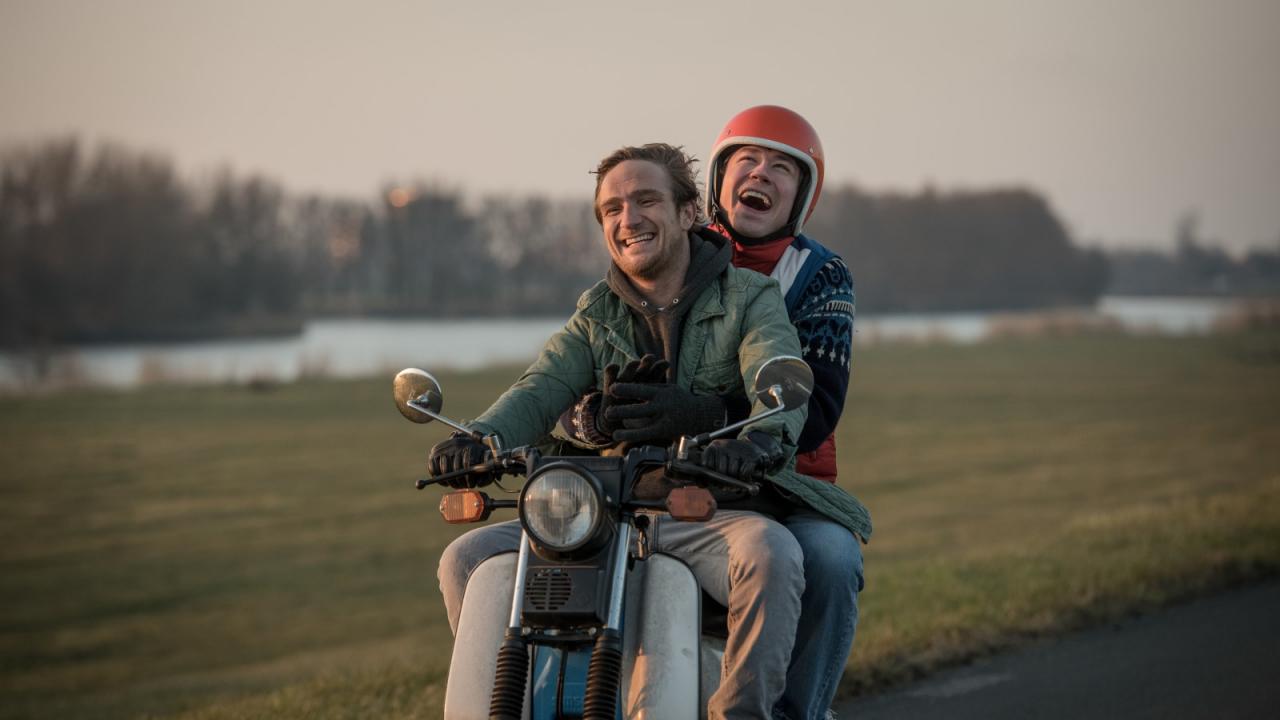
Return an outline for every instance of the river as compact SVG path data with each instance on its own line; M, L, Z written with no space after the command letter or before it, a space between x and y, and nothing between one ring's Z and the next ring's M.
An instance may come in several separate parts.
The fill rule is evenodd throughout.
M322 319L309 321L299 336L276 339L223 339L192 343L101 345L63 349L41 360L44 372L38 372L36 359L23 353L0 353L0 391L13 392L44 388L99 386L127 389L154 383L289 382L308 377L362 377L392 373L405 366L468 369L503 363L521 363L532 359L547 337L562 326L565 318L442 320ZM1136 332L1175 334L1205 334L1239 307L1239 301L1217 298L1141 298L1105 297L1094 308L1065 312L996 313L978 312L868 315L858 317L855 344L897 341L973 343L1001 334L1032 331L1049 323L1068 323L1074 326L1108 324Z

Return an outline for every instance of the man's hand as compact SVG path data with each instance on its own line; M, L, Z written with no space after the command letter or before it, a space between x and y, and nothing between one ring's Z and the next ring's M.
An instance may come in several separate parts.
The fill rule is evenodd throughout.
M615 403L607 412L608 421L622 426L612 433L615 441L638 442L670 442L682 435L695 435L725 426L726 414L724 402L717 396L698 396L671 383L644 384L619 382L613 385L609 392Z
M718 439L713 441L703 450L701 464L707 468L728 476L746 480L750 480L771 470L782 460L784 454L781 445L773 436L766 433L755 431L747 434L746 439Z
M596 412L595 421L597 430L616 441L623 440L615 436L615 432L622 427L621 419L613 419L609 412L623 405L637 402L636 400L617 396L613 391L618 384L627 384L664 382L670 365L665 359L657 359L653 354L647 354L638 360L629 361L620 371L618 364L610 364L604 369L603 386L600 405Z
M428 464L429 471L434 478L444 474L484 463L489 450L485 444L466 434L455 432L447 439L437 444L432 448ZM447 486L455 488L472 488L486 486L494 480L491 473L467 473L444 482Z

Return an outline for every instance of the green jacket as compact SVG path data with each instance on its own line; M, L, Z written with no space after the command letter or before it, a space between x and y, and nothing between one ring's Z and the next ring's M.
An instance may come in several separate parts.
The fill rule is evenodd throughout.
M546 342L539 356L516 383L470 425L481 432L496 434L507 448L530 445L546 437L563 411L591 388L603 385L603 369L610 364L622 365L639 357L635 345L635 319L625 303L602 281L581 296L575 312L566 325ZM739 393L748 397L758 367L776 355L799 357L801 353L794 326L790 324L776 281L753 271L730 267L694 300L683 325L675 383L693 393L725 395ZM865 538L871 533L865 510L852 498L853 509L834 503L814 503L803 491L811 482L844 493L837 488L794 473L794 451L807 414L807 406L751 424L741 431L765 431L781 441L788 462L778 474L779 486ZM766 409L757 400L752 414Z
M519 380L471 425L482 432L497 434L506 447L533 444L549 433L561 413L592 387L603 385L603 369L612 362L621 365L639 357L635 344L635 319L626 304L602 281L579 297L576 311L563 328L548 340L538 357ZM736 392L746 395L759 366L772 357L801 355L794 327L789 323L777 282L757 273L730 267L693 301L682 328L675 384L696 394L729 394ZM793 451L808 410L801 408L754 423L749 429L768 432L780 440L789 456ZM758 403L753 412L765 409Z

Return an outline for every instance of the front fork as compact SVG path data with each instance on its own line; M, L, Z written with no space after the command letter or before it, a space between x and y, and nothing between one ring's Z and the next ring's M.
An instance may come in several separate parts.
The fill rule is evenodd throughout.
M521 612L523 605L530 546L527 532L522 532L514 582L512 607L507 630L497 656L494 685L491 693L490 720L522 720L523 709L526 681L528 674L528 650L522 633Z
M619 524L619 536L616 541L608 616L605 627L596 639L588 669L587 684L584 702L584 720L612 720L616 717L622 665L622 640L621 633L623 606L631 540L631 527L630 518L624 518Z
M618 536L615 541L607 619L595 642L588 668L583 710L583 720L612 720L616 718L622 666L621 633L628 561L632 536L631 518L625 516L619 523ZM530 548L527 531L521 537L509 624L499 651L490 707L490 719L495 720L521 720L528 672L528 650L521 623Z

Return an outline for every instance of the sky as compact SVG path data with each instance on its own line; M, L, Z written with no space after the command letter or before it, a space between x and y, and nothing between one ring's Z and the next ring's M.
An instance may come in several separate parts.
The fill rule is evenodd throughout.
M1280 248L1280 0L864 0L615 3L589 0L328 1L318 0L0 0L0 147L74 134L91 144L106 140L168 155L191 178L224 167L274 178L291 190L371 199L391 184L419 180L455 188L473 197L496 192L589 198L594 164L617 146L664 140L704 158L721 126L737 111L755 104L784 104L807 117L823 138L829 185L852 183L875 193L1027 186L1044 194L1077 241L1090 246L1171 247L1177 220L1194 212L1201 236L1238 252L1253 247Z

